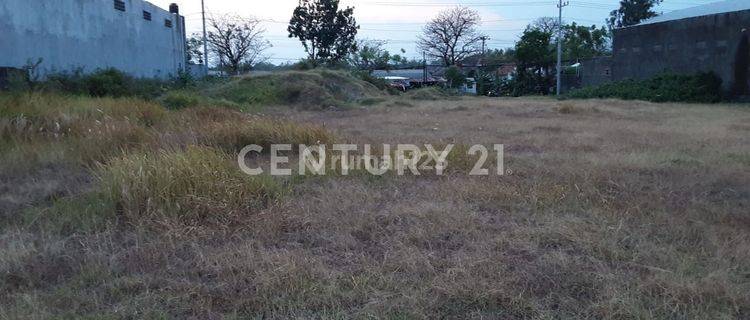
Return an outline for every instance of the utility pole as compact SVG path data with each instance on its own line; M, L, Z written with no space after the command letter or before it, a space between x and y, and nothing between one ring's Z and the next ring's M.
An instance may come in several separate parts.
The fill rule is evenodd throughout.
M208 74L208 59L207 42L206 21L204 0L201 0L202 12L203 37L204 61L203 60L204 64L205 71L207 76Z
M482 63L484 63L485 53L485 42L490 39L490 38L486 36L483 36L478 39L482 40L482 54L481 59L482 57Z
M426 87L427 73L426 66L427 68L426 59L426 51L423 51L423 78L422 87Z
M485 42L490 38L486 36L479 37L482 41L481 63L479 64L476 75L477 76L475 80L477 84L481 84L482 90L484 90L484 80L483 69L485 65Z
M562 87L562 81L561 83L562 73L562 11L563 7L568 6L569 2L567 1L563 2L563 0L559 0L558 8L559 12L557 31L557 92L556 90L557 96L560 96Z

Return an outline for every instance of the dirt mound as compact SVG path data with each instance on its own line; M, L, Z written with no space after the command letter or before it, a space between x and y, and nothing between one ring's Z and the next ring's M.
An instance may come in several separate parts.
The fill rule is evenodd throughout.
M225 99L238 103L256 105L286 105L304 109L323 109L332 107L345 108L363 100L386 95L373 85L358 78L345 71L319 70L310 71L291 71L252 76L242 77L208 91L208 95L217 98Z

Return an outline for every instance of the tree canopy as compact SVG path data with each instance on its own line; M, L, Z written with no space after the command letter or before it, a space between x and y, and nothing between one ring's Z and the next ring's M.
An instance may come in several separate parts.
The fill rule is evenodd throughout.
M359 28L353 15L354 8L350 7L339 11L339 0L301 0L299 6L295 9L287 30L290 38L298 38L307 52L309 61L315 66L324 63L334 64L343 60L350 53L357 50L355 38Z
M604 27L597 28L596 26L581 26L574 22L570 24L563 26L563 56L565 60L589 59L598 56L606 55L610 53L610 32Z
M659 14L652 9L664 0L620 0L620 8L611 12L610 17L607 21L610 29L619 28L635 25L644 20L658 16Z

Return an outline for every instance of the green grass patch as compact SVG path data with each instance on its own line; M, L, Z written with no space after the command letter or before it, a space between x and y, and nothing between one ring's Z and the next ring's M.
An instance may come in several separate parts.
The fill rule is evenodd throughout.
M116 216L116 208L115 204L107 194L97 191L73 197L58 199L49 208L35 208L26 210L24 215L25 223L28 227L37 228L49 232L57 234L87 233L101 230L113 223Z

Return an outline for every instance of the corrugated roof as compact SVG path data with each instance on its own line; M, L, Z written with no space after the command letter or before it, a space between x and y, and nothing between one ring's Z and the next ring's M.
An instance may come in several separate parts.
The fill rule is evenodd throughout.
M644 21L637 25L637 26L657 23L690 18L723 13L747 10L750 10L750 0L727 0L689 8L670 12Z

